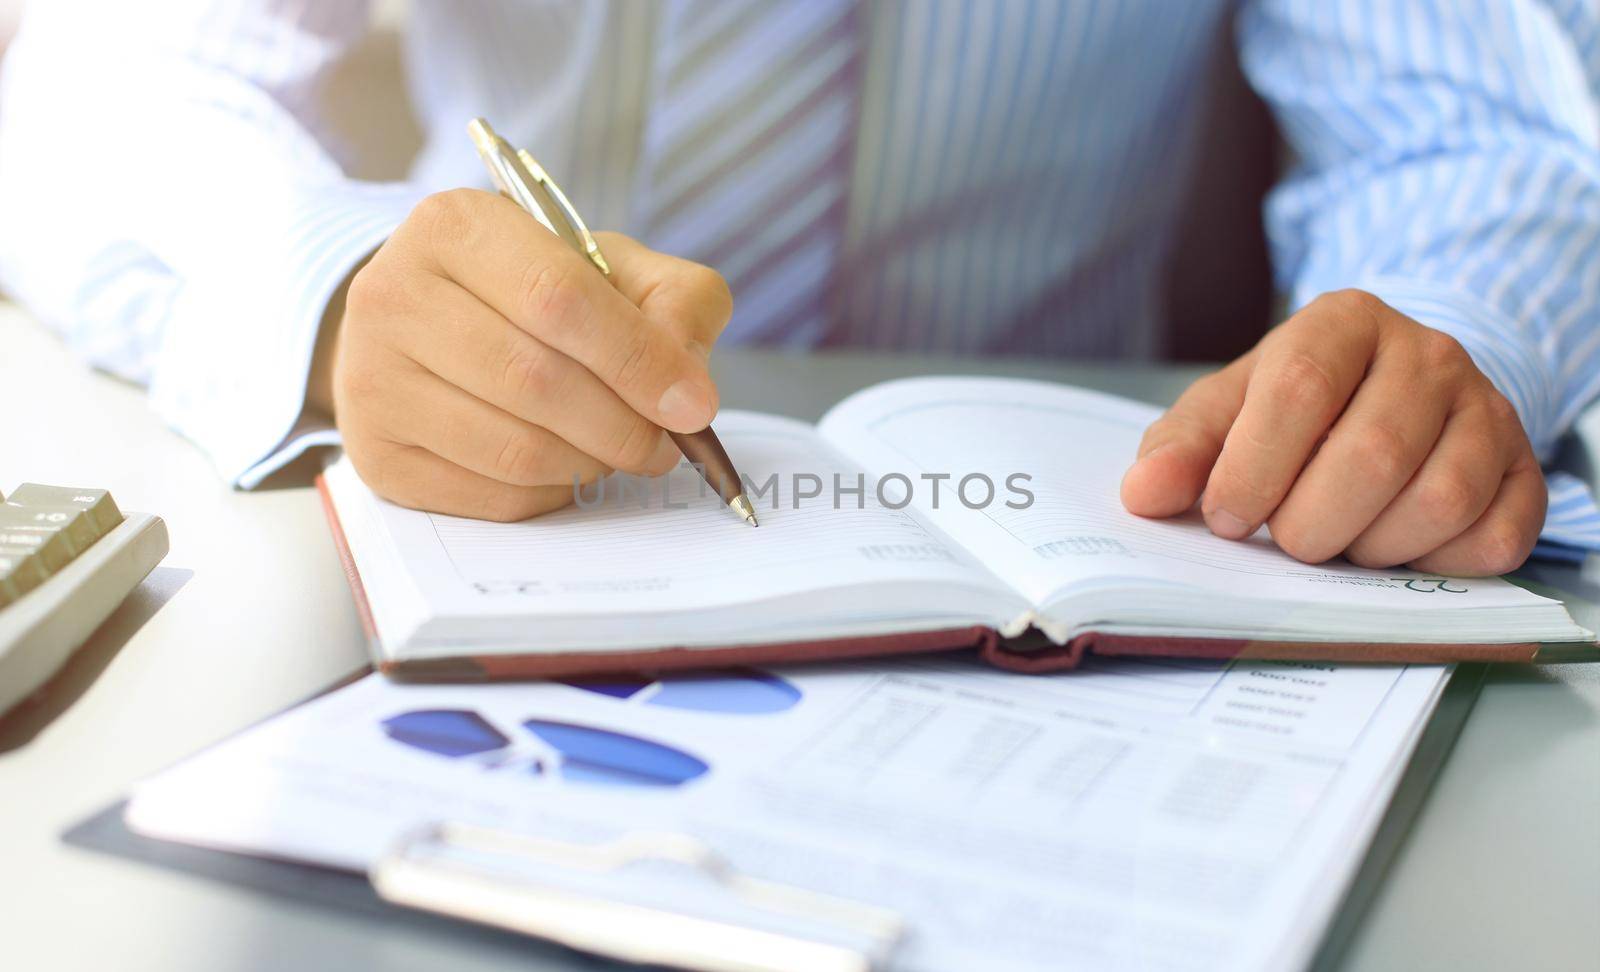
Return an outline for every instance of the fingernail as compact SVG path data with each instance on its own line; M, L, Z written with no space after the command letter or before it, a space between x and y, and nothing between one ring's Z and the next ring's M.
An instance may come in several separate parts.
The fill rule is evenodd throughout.
M658 409L663 425L676 431L698 431L709 425L712 415L712 403L706 391L696 383L683 379L669 387L658 402Z
M1252 532L1249 524L1224 509L1218 508L1209 513L1206 517L1206 522L1213 533L1222 538L1232 540L1242 539Z
M1142 456L1138 456L1135 461L1129 466L1124 475L1124 481L1141 467L1146 464L1155 456L1167 447L1163 445Z

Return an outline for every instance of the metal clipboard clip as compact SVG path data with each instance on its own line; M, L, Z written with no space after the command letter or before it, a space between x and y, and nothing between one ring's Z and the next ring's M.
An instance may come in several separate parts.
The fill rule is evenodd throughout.
M892 910L742 875L700 840L678 834L628 834L600 844L579 844L460 823L441 823L424 827L401 838L370 870L370 881L385 901L554 941L572 948L630 962L705 972L866 972L883 967L904 932L902 917Z

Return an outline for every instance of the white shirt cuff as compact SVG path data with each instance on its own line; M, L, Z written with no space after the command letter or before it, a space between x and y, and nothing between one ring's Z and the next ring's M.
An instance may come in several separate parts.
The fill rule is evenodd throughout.
M328 431L307 440L315 428L301 428L310 366L326 305L354 267L382 243L425 193L407 184L342 183L304 194L273 226L262 228L246 252L222 252L204 274L190 275L178 293L151 385L151 402L167 421L207 452L221 475L229 482L247 489L313 444L326 444Z

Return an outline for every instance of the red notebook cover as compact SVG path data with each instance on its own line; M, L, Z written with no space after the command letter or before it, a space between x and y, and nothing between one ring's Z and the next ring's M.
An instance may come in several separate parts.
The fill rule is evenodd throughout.
M1387 663L1526 662L1537 656L1538 643L1482 644L1266 641L1239 639L1136 636L1085 632L1064 645L1019 651L991 627L975 626L952 629L799 642L765 643L707 648L685 646L633 651L505 655L475 655L412 661L379 660L379 670L396 679L422 681L463 681L565 677L596 674L819 661L975 648L983 660L997 667L1015 672L1042 673L1076 668L1089 653L1108 656L1133 655L1213 659L1257 659ZM323 476L315 480L330 529L367 636L376 646L378 638L366 593Z

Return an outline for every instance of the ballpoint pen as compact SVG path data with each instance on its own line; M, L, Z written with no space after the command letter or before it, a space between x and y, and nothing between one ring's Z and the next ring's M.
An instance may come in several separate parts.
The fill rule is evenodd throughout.
M608 281L612 273L595 239L568 199L540 164L525 150L512 148L482 117L469 122L468 131L498 190L522 208L589 261ZM674 443L716 493L751 526L758 525L753 507L743 490L739 475L719 440L710 427L694 433L668 432Z

